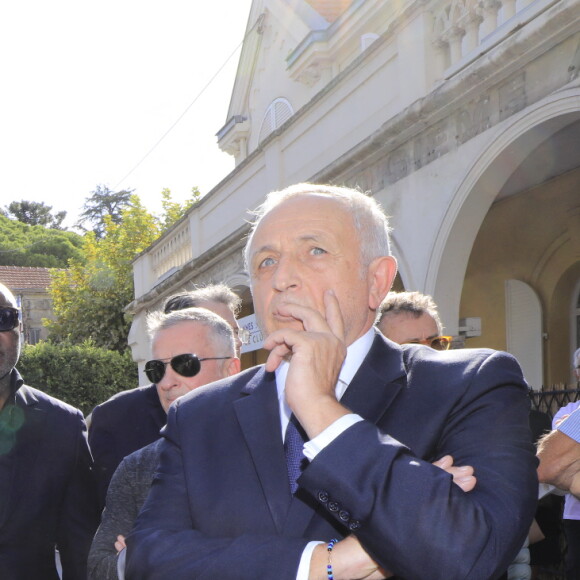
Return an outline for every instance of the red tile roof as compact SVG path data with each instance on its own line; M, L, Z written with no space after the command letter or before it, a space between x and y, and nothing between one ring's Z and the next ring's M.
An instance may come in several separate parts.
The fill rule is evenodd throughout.
M331 23L338 19L346 10L351 4L353 0L306 0L308 4L329 22Z
M20 290L44 290L49 286L51 281L48 268L35 267L0 266L0 282L13 292Z

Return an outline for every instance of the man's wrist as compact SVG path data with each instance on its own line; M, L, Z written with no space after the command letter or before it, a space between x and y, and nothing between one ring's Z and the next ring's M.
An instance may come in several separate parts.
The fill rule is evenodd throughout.
M311 440L316 437L341 417L351 412L332 396L322 398L317 398L314 403L312 401L300 407L296 406L292 408L295 415Z
M317 454L327 446L346 430L356 423L363 420L358 414L349 413L340 417L316 437L305 443L304 450L304 455L311 461L315 458Z
M314 548L310 562L310 570L308 580L327 580L326 568L327 562L327 553L326 544L321 543Z

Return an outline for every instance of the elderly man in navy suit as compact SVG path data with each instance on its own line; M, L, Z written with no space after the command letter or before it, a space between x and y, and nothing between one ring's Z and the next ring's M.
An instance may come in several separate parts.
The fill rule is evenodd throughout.
M373 328L376 313L396 274L396 260L390 255L388 222L374 199L347 188L301 184L269 195L259 210L245 248L256 313L266 335L264 347L271 351L266 364L197 390L180 399L169 412L158 470L148 499L128 540L128 578L139 579L323 580L380 579L395 576L411 580L490 579L499 577L520 549L533 518L537 492L536 462L528 425L529 402L526 385L517 362L509 354L486 350L436 351L422 345L395 345ZM473 466L478 483L469 494L453 484L452 476L429 462L450 454L457 464Z
M59 550L63 580L85 580L88 553L99 515L95 507L95 488L91 473L92 461L86 437L86 425L80 411L23 383L22 379L15 367L19 358L20 348L19 315L14 295L0 283L0 577L4 580L55 580L59 578L55 558L55 549Z

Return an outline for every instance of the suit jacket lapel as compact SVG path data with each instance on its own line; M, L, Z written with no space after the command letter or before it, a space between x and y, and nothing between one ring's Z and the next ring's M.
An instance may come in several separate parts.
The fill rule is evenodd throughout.
M20 414L18 420L23 422L16 435L16 442L10 458L10 472L9 481L10 491L7 495L6 502L2 501L0 508L0 529L4 526L13 508L18 506L18 498L22 493L23 485L34 471L40 447L39 443L44 439L44 433L46 417L46 412L39 407L37 398L23 385L16 394L15 412Z
M397 396L402 388L406 387L407 381L402 352L394 343L390 343L381 335L377 333L369 352L347 389L341 401L342 404L365 419L376 424L380 419Z
M246 396L234 402L234 408L247 445L250 452L277 531L285 535L299 536L303 535L318 508L318 503L306 493L299 491L292 499L288 481L281 433L275 375L260 369L242 390ZM386 341L381 335L377 334L368 355L350 384L342 400L343 405L375 424L382 416L400 391L406 384L406 377L401 351Z
M248 383L242 392L248 395L234 402L234 408L247 445L252 456L253 462L261 484L263 493L269 507L276 529L281 533L291 497L282 440L275 376L274 373L266 373L262 368Z

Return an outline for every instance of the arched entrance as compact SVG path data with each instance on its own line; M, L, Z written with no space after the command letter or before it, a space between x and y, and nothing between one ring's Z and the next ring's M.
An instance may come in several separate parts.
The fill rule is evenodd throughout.
M550 384L567 382L569 375L569 356L575 339L572 335L571 307L580 273L580 163L577 153L580 149L580 89L563 91L524 111L518 118L490 133L487 148L467 173L453 200L432 253L429 276L442 313L452 333L456 334L459 318L481 317L482 335L467 342L466 346L485 346L509 351L506 284L509 279L526 284L537 296L541 312L534 329L510 319L511 329L526 328L516 341L520 348L536 348L542 344L544 364L543 381Z

